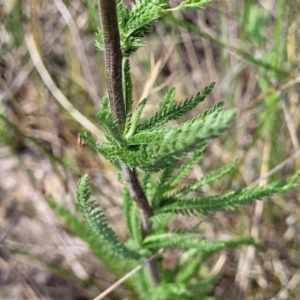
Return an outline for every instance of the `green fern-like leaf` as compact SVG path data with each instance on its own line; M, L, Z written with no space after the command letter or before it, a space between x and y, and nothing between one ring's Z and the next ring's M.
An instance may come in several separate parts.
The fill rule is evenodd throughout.
M159 104L159 107L158 112L163 111L163 110L168 108L174 104L175 100L175 96L176 90L175 88L172 88L168 90Z
M253 239L243 239L224 241L211 241L203 240L199 239L199 234L191 232L186 232L178 233L171 232L167 233L163 233L159 234L151 235L145 238L143 242L145 247L157 250L161 248L170 247L175 247L187 249L191 249L195 248L202 252L214 252L219 251L225 248L235 245L235 246L243 244L253 244Z
M189 290L186 284L178 283L168 283L162 282L156 289L152 290L150 294L149 295L148 294L146 299L153 300L168 300L172 299L177 300L181 299L190 300L195 299L195 294L194 296L192 290Z
M170 131L170 129L166 128L156 128L156 129L144 131L142 131L136 134L129 136L129 133L128 136L127 143L130 145L147 145L151 143L154 143L159 142L163 139L164 135Z
M210 173L203 178L197 181L194 181L184 186L184 187L173 194L172 197L181 198L181 197L206 185L208 185L214 182L215 182L227 174L231 172L235 167L237 163L237 160L234 160L234 161L217 170ZM166 193L165 196L167 196Z
M162 17L164 13L166 13L163 9L167 7L168 0L139 0L131 4L131 8L126 11L128 13L123 16L120 24L121 42L123 54L125 56L129 56L135 51L143 45L141 39L149 30L155 21Z
M167 129L163 137L158 143L154 143L147 146L133 147L131 151L120 149L118 154L122 161L134 168L138 167L148 172L156 172L172 165L179 158L206 145L210 139L214 138L220 135L220 133L228 127L234 116L234 112L229 110L221 113L217 111L206 117L204 121L201 119L196 118L188 122Z
M241 189L217 196L213 196L201 198L197 197L185 198L179 200L176 198L170 198L165 201L161 208L157 209L157 213L164 212L169 212L171 211L179 213L196 213L194 212L209 213L219 211L223 211L233 209L238 206L252 202L252 201L260 199L265 196L271 196L277 193L282 193L291 187L284 182L275 182L264 186L252 188L247 188Z
M114 165L117 169L118 170L120 170L120 163L118 158L117 155L116 147L115 146L108 143L99 144L95 138L87 133L84 129L80 135L83 140L87 144L95 150L102 155Z
M123 0L117 0L117 11L119 26L120 28L124 28L125 27L127 22L128 22L129 14L129 9L123 6Z
M136 109L136 111L134 115L132 123L128 132L126 135L126 138L130 138L135 132L140 118L142 112L145 106L147 100L145 99L143 99L138 105ZM129 143L130 145L130 142Z
M176 120L194 108L208 96L216 83L213 83L208 86L201 92L200 92L193 97L188 98L184 101L178 104L173 103L173 105L169 105L164 108L160 110L151 118L138 126L137 132L157 127L162 125L167 122L172 120Z
M141 229L137 208L135 203L130 197L129 193L127 189L123 189L123 208L124 216L128 231L133 241L138 245L140 245L142 240Z
M154 233L161 233L165 232L167 224L168 224L171 218L174 214L174 213L170 212L172 213L168 212L170 213L160 214L154 215L151 219L153 230Z
M133 100L132 97L132 90L133 90L130 72L130 63L128 59L125 59L123 63L123 86L124 96L125 106L126 116L131 113Z
M200 251L196 248L192 248L187 250L182 256L178 264L177 271L176 281L183 282L187 282L191 278L196 275L201 265L205 259L217 252L219 252L225 249L237 247L243 245L258 245L258 240L250 238L245 238L241 237L243 238L238 238L219 243L214 249L214 247L206 251Z
M103 33L101 29L99 27L98 30L95 36L95 45L98 50L103 51L104 51L105 47L104 49Z
M175 160L174 159L173 164L171 164L162 171L160 175L159 179L155 187L155 194L154 192L151 199L152 207L155 208L160 206L161 199L165 192L169 191L168 185L167 183L169 179L170 179L178 161L179 160Z
M197 151L181 165L179 169L175 171L175 167L178 162L174 160L174 164L169 167L165 168L161 174L159 181L156 188L156 192L154 195L153 208L159 207L162 200L169 195L169 194L184 178L193 167L195 163L199 161L203 155L205 148L204 146L203 148ZM173 171L175 173L172 175Z
M124 8L122 3L118 2L118 14L122 51L124 57L128 57L144 44L141 39L150 29L155 22L162 17L171 11L181 10L182 11L193 8L200 9L206 4L210 2L207 0L201 0L193 1L189 0L185 1L175 8L169 8L168 0L137 0L128 8ZM100 42L100 47L97 45L99 49L102 49Z
M101 239L96 235L90 226L80 218L63 205L59 204L52 199L49 199L48 202L49 206L55 211L57 215L61 216L67 225L69 230L70 230L77 236L81 238L88 244L91 249L97 256L101 261L103 261L109 270L121 275L129 271L132 266L132 260L124 259L120 260L120 257L116 253L111 251L110 246ZM83 194L83 197L86 197L86 195Z
M211 3L211 0L185 0L177 7L173 10L178 10L183 11L191 9L203 9L207 4Z
M123 257L131 259L139 259L141 255L124 246L119 240L112 229L108 225L104 213L100 207L94 202L88 202L89 195L89 179L88 175L83 175L79 181L78 185L77 196L77 203L80 210L90 225L95 234L105 243L110 246L110 250Z
M170 179L166 186L167 189L170 190L174 188L185 178L196 163L200 161L200 160L203 156L206 147L204 147L199 150L195 152L192 156L185 161L176 172Z
M107 134L107 139L108 139L112 142L120 146L125 144L125 140L122 137L119 131L118 122L115 116L110 112L108 97L104 97L102 101L102 105L100 110L97 114L96 117L99 122L104 128Z
M147 33L154 22L160 18L163 14L163 9L168 7L168 0L139 0L132 4L128 20L124 31L129 36L143 37L145 33Z

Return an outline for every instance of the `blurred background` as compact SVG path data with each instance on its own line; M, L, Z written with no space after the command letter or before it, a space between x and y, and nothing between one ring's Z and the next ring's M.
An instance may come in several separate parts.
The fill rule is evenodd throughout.
M92 193L105 209L108 220L121 239L126 239L121 207L121 187L110 164L89 148L78 145L78 135L82 128L87 128L97 134L98 130L95 115L106 92L106 83L103 56L94 46L95 33L100 24L95 0L55 0L47 1L25 0L0 0L0 299L91 299L119 279L108 272L83 241L73 235L46 203L49 196L75 210L76 186L80 176L86 172L92 179ZM300 62L300 0L214 0L205 10L176 13L157 23L145 39L146 45L131 57L131 71L133 79L135 105L143 98L149 98L144 114L150 114L157 106L164 93L171 87L176 87L178 101L198 92L215 80L216 85L211 96L181 121L195 116L219 101L225 101L225 107L237 110L237 117L230 130L211 143L203 159L190 175L190 179L199 177L239 157L240 162L236 172L221 182L203 189L204 194L215 194L254 184L262 185L270 181L288 178L299 168ZM275 196L229 212L213 214L201 224L200 231L205 239L220 239L251 235L260 239L260 244L257 248L247 247L227 250L210 258L200 271L204 274L216 274L219 279L211 295L228 299L299 299L300 287L300 223L299 188L280 196ZM179 217L171 222L170 228L190 228L206 216ZM129 290L121 287L104 299L135 299ZM164 267L172 268L181 251L167 251L164 260Z

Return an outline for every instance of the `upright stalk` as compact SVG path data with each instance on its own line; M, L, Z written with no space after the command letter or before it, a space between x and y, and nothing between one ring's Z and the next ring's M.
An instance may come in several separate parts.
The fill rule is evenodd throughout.
M117 15L116 0L98 0L98 5L102 28L105 52L105 65L107 80L109 101L112 112L116 117L118 121L120 132L124 130L126 116L122 85L122 53L120 43L120 38ZM120 162L126 185L131 197L139 207L143 238L151 233L151 223L150 219L153 214L152 208L150 206L144 191L141 186L135 169L130 169L127 165L122 162ZM153 286L157 286L159 282L156 261L152 260L147 265L152 283Z

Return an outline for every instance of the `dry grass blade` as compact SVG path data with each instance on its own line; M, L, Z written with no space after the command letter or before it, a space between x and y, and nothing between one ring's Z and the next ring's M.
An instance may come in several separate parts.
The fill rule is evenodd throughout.
M90 69L89 64L80 36L78 29L74 20L70 12L62 0L54 0L55 4L62 15L64 19L70 30L74 44L76 48L77 54L84 74L85 82L85 87L89 93L95 105L97 105L101 102L97 94L97 89L92 73Z
M73 118L85 128L89 131L100 140L102 140L103 136L102 132L88 119L75 108L56 85L51 77L44 64L39 53L35 43L33 35L28 32L25 35L25 39L28 50L35 66L45 84L55 98Z
M162 252L163 254L164 249L162 249L160 250L147 259L141 264L136 267L120 279L103 292L93 299L94 300L100 300L102 299L114 290L131 277L144 267L150 262L154 259L158 257Z

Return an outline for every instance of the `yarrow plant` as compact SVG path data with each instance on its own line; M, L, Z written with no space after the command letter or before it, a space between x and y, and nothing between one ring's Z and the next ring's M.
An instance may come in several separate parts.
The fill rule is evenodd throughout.
M71 229L88 243L96 254L106 265L108 269L122 276L146 260L145 267L127 281L127 285L142 299L204 299L214 283L214 277L201 277L199 270L204 260L217 252L229 247L256 244L256 240L246 237L229 240L204 240L196 229L183 229L175 232L168 229L168 223L172 217L181 214L209 214L219 211L225 211L261 198L284 192L296 186L299 172L288 181L276 182L263 186L241 189L213 196L199 196L198 190L202 187L213 183L232 171L238 162L234 161L206 175L202 179L183 184L183 180L187 177L193 166L202 160L209 141L217 137L229 127L236 114L233 110L223 111L223 102L218 103L189 121L170 127L163 127L168 121L177 120L195 107L211 93L214 82L195 95L190 96L178 103L175 100L175 89L172 88L166 92L157 109L150 118L141 119L141 115L148 99L141 101L133 111L132 86L129 57L144 45L143 38L153 24L165 15L173 12L204 8L210 0L186 0L172 8L167 0L137 0L126 8L120 0L98 0L99 9L102 25L96 35L96 46L99 50L104 51L108 90L108 95L103 98L101 108L96 116L105 135L105 140L100 142L87 131L81 132L81 138L114 165L124 186L123 193L123 214L129 238L126 242L122 242L114 231L109 227L103 210L98 203L90 202L89 179L88 175L83 175L79 181L77 193L77 204L86 221L52 200L50 204L65 220ZM167 248L179 248L184 250L174 270L165 270L162 264L163 250Z

